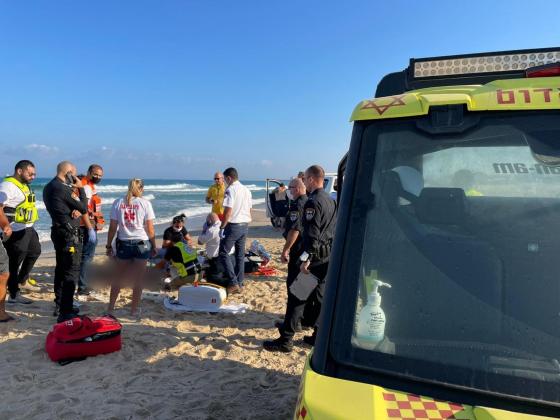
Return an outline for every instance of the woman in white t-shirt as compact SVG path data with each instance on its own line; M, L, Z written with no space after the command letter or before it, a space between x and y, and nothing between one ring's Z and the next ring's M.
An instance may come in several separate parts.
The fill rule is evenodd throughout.
M142 283L148 258L157 254L153 221L155 217L151 203L142 197L144 187L142 179L134 179L129 181L128 192L126 197L115 200L112 206L107 244L107 255L116 257L117 263L117 269L116 276L111 286L110 299L108 310L112 313L124 280L128 278L132 279L133 291L131 309L131 316L138 316L142 289ZM112 243L116 233L116 250L113 250Z

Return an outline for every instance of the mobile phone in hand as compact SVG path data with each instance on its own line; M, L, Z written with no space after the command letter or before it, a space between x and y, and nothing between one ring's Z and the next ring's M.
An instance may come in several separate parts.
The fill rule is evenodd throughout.
M67 183L71 185L73 185L77 180L77 179L70 171L66 173L65 178Z

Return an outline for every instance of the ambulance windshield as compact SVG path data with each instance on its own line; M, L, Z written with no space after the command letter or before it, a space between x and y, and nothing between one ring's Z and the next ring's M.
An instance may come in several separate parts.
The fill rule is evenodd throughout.
M560 155L560 119L557 112L481 114L479 123L465 133L429 134L413 119L369 123L364 130L352 202L365 204L352 206L342 269L335 321L336 346L330 348L339 361L368 369L556 404L560 404L560 276L557 264L560 253L560 168L556 156ZM373 291L376 279L392 287L379 287L378 298Z

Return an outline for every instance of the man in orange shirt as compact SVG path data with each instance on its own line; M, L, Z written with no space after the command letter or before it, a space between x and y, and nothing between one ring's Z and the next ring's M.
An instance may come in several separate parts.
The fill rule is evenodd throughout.
M97 164L92 164L88 169L87 174L81 180L88 202L88 212L82 216L80 227L84 238L77 295L82 296L86 296L90 294L90 290L87 281L87 271L89 264L95 254L95 250L97 243L97 231L101 231L105 222L101 210L101 200L97 194L96 186L101 180L103 176L103 170L101 166Z
M221 172L217 172L214 176L215 183L209 187L206 197L206 201L208 204L212 204L212 212L217 214L220 220L223 221L224 213L223 203L225 190L224 177Z

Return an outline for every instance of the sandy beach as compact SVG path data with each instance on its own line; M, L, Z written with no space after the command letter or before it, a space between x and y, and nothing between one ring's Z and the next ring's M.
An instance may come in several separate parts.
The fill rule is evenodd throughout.
M286 419L292 416L303 366L310 348L303 343L301 333L296 336L294 351L288 354L265 352L261 340L275 338L278 334L272 323L283 316L286 301L285 266L279 261L283 240L279 232L271 227L262 211L255 211L248 238L248 246L253 239L258 239L273 256L271 265L278 269L278 277L247 276L244 294L231 297L228 302L250 304L250 310L243 314L176 313L166 310L161 303L142 301L142 318L138 321L127 317L131 291L125 291L117 303L116 315L122 323L123 349L119 352L90 358L64 366L51 362L44 350L46 335L54 323L52 283L54 268L54 256L48 253L41 257L32 273L43 291L25 293L36 302L30 305L7 304L8 313L18 317L18 321L0 325L0 376L3 382L1 418L10 419L180 419ZM81 306L82 313L98 316L106 311L109 288L105 285L96 293L97 300L91 298ZM94 261L96 268L93 281L106 285L105 275L110 263L99 248ZM157 289L161 272L150 269L148 275L151 289Z

